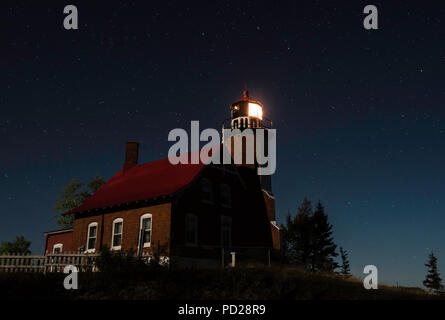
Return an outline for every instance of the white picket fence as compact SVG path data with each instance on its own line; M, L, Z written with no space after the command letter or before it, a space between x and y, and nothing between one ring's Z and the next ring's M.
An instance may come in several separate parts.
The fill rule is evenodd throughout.
M63 253L47 253L43 255L22 255L12 254L0 255L0 272L41 272L45 273L50 272L63 272L63 268L67 265L73 265L77 267L79 271L96 271L95 260L98 254L86 254L65 252Z
M47 253L43 255L22 255L12 254L0 255L0 272L41 272L45 273L52 272L63 272L64 267L68 265L73 265L77 267L78 271L82 272L87 271L98 271L95 263L96 257L100 254L91 254L68 252L61 253ZM141 257L148 264L153 258L153 254L144 252ZM170 259L166 256L161 256L159 263L162 265L168 265Z

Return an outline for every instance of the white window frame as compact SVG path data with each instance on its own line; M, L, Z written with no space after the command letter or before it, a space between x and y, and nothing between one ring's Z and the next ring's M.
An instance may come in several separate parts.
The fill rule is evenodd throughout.
M185 242L186 246L197 246L198 244L198 216L195 214L191 213L187 213L185 216ZM189 242L188 239L188 235L189 219L193 219L194 220L194 224L195 238L193 242Z
M97 239L98 227L98 223L96 222L90 222L92 223L88 224L87 231L86 251L87 253L91 253L95 252L97 244ZM95 247L90 249L88 246L89 245L90 235L90 228L95 226L96 228L95 243Z
M227 184L224 183L220 185L220 197L221 205L225 207L230 208L232 207L232 203L231 190L230 186ZM228 203L223 203L222 201L224 192L227 192Z
M207 178L203 178L201 181L201 198L203 203L212 204L213 204L214 197L213 192L213 186L211 180ZM209 192L210 194L210 200L203 197L203 195L205 191ZM209 190L205 190L207 189L207 186Z
M143 244L143 248L146 248L151 246L152 232L153 223L153 219L152 214L148 213L147 214L143 214L140 218L139 232L138 239L138 248L139 248L141 240L141 237L143 225L142 223L144 219L150 218L150 240L148 243L144 242Z
M60 253L64 252L63 251L63 244L61 243L57 243L53 245L53 253L55 253L55 249L60 249Z
M123 218L117 218L113 220L112 227L111 244L111 250L121 250L122 243L123 239ZM114 236L116 235L115 232L115 224L117 224L118 223L122 223L122 227L120 235L121 237L121 244L117 246L114 245Z

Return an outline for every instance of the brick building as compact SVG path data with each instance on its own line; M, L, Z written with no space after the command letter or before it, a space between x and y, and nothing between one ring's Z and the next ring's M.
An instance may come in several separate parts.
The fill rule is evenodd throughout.
M45 237L45 249L47 252L54 253L69 252L73 251L72 243L73 233L73 228L63 229L59 230L46 232L44 233Z
M127 142L123 167L93 195L77 208L66 213L75 216L73 228L64 232L65 240L71 244L63 244L63 252L70 246L74 251L97 252L105 248L124 251L133 250L139 253L162 249L165 255L183 262L214 261L220 258L221 247L231 250L242 250L248 248L269 249L275 253L280 247L280 238L279 229L275 221L275 199L272 194L270 177L257 176L256 165L210 164L171 164L168 158L138 165L139 142ZM245 106L253 102L246 93L243 98L232 105L231 128L256 128L263 127L262 111L251 116ZM46 251L53 251L54 241L62 240L56 238L57 234L47 233ZM262 107L256 100L254 105Z

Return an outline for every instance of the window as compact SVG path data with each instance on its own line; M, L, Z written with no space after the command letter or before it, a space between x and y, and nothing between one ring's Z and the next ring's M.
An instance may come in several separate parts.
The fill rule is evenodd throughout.
M98 224L95 222L88 224L87 243L87 252L94 252L96 247L97 230Z
M113 221L112 232L112 240L111 249L114 250L120 250L121 248L122 241L123 225L123 220L122 218L118 218Z
M198 219L196 215L194 214L186 214L186 245L195 245L195 247L198 243Z
M221 245L224 247L231 247L232 245L232 218L227 216L221 216Z
M220 199L221 205L227 207L231 207L231 191L229 185L225 184L221 184L220 191Z
M253 103L249 103L249 112L248 110L249 116L254 117L261 119L262 119L262 108L259 104Z
M59 243L55 244L53 246L53 253L61 253L63 250L63 244Z
M202 180L202 201L205 203L213 204L213 195L212 184L210 180L206 178L205 178L203 179Z
M151 239L152 219L152 215L150 214L143 214L140 219L139 238L139 245L143 244L142 245L142 247L150 247L151 245Z

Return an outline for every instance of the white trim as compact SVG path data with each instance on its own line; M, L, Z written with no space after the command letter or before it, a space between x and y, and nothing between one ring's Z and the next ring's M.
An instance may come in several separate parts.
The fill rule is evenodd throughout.
M122 243L123 237L123 218L117 218L113 220L112 225L111 245L111 250L121 250ZM114 236L116 235L120 235L121 239L121 244L117 246L114 246ZM115 224L117 224L118 223L122 223L122 227L121 232L120 234L115 234Z
M143 248L146 248L151 246L152 231L153 219L152 214L148 213L141 215L140 220L138 240L138 247L139 249L141 239L139 238L141 237L142 225L143 220L147 218L150 218L150 240L148 243L144 242L143 244Z
M61 243L57 243L53 245L53 253L55 253L55 249L60 249L60 252L58 253L62 253L63 251L63 244Z
M87 227L87 236L86 247L86 251L87 253L91 253L95 252L95 250L97 243L98 224L97 222L91 222ZM96 228L95 243L95 247L91 249L88 248L88 246L90 238L90 228L95 226Z
M282 230L280 228L276 223L276 221L270 221L271 224L279 230Z
M276 198L267 191L268 190L263 189L261 190L265 193L271 198L275 199Z

